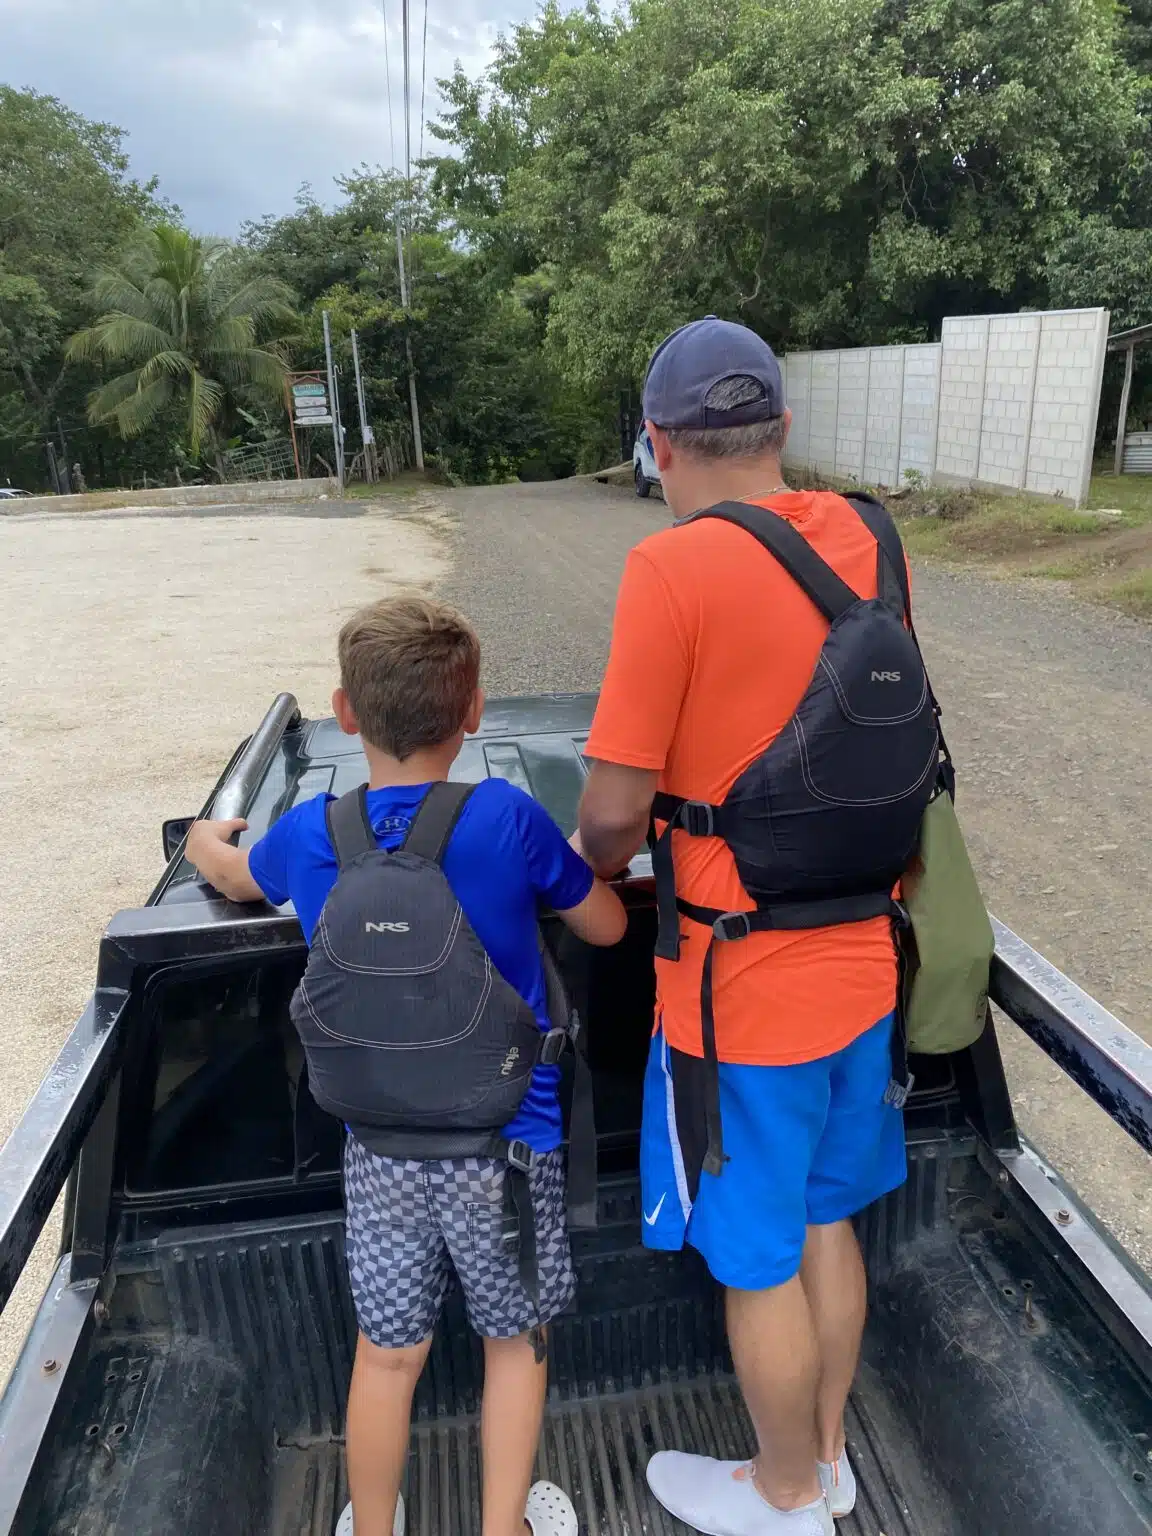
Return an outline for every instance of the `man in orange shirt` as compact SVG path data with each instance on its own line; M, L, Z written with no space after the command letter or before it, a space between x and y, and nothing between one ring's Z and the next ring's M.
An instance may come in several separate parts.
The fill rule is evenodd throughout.
M866 786L842 835L824 841L828 895L809 924L749 930L741 914L757 912L725 837L714 836L711 817L735 785L778 740L819 804L850 801L857 776L888 772L847 749L806 739L793 720L819 679L830 618L778 560L757 546L737 517L693 519L652 535L630 553L619 594L610 657L586 755L592 760L575 841L601 875L621 869L644 842L653 810L662 828L654 860L675 886L665 891L657 966L657 1019L646 1080L641 1153L645 1243L658 1248L697 1247L726 1292L732 1354L760 1446L751 1465L663 1451L649 1464L649 1485L670 1512L715 1536L825 1536L854 1503L855 1484L844 1446L844 1407L857 1362L866 1304L863 1263L849 1218L906 1178L901 1097L889 1087L897 969L891 918L892 872L844 906L834 875L874 827L892 841L884 786ZM800 564L815 551L850 602L878 597L878 540L854 507L836 494L788 490L779 465L789 423L778 364L768 345L746 328L710 317L678 330L656 350L645 383L644 410L667 502L679 519L723 501L770 509ZM937 756L929 693L905 667L870 671L873 693L905 689L907 709L888 710L915 749L898 841L917 820ZM759 814L779 844L793 835L773 799L771 774ZM820 880L800 834L796 855L805 878Z

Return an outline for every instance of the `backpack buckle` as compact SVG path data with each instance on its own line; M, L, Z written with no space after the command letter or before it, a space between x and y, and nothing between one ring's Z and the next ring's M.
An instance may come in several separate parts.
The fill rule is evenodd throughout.
M720 941L733 941L748 937L752 930L750 919L751 914L744 912L730 912L722 914L714 920L712 927L714 938Z
M508 1143L505 1159L511 1167L520 1172L526 1174L530 1173L537 1160L537 1155L526 1142L518 1139Z
M544 1034L540 1045L537 1060L537 1065L552 1066L558 1065L565 1049L571 1037L568 1029L554 1028Z
M693 837L711 837L715 835L714 807L708 803L686 801L681 808L679 820L683 830Z

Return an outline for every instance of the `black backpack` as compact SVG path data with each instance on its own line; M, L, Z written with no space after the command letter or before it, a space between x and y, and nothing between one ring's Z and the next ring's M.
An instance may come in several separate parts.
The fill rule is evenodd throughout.
M937 784L941 750L937 708L914 635L905 624L906 573L898 533L881 503L860 495L849 502L877 539L878 595L862 600L787 520L762 507L728 501L690 515L676 527L708 517L728 521L746 530L784 567L831 626L809 685L789 722L764 752L740 774L719 806L657 792L652 817L667 822L659 836L650 831L659 913L657 956L679 960L681 916L713 929L702 974L701 1015L707 1148L702 1168L718 1176L724 1164L713 996L714 945L762 931L817 928L887 916L903 922L903 913L891 895L917 844L921 820ZM695 837L724 838L755 911L723 913L676 897L672 842L674 828ZM909 1087L903 1036L895 1030L890 1101L902 1105ZM771 657L748 657L749 666L771 666Z
M304 1045L310 1090L319 1106L344 1120L357 1139L378 1155L408 1159L486 1156L506 1160L506 1227L519 1240L521 1276L530 1295L537 1295L534 1222L527 1176L538 1157L524 1142L509 1142L501 1132L518 1110L537 1064L558 1064L566 1047L577 1043L580 1028L547 947L540 941L552 1028L542 1034L532 1009L497 971L443 874L442 856L474 785L440 782L429 787L400 848L380 849L366 810L366 785L328 803L325 818L340 872L320 915L303 978L292 1000L292 1018ZM595 1223L595 1145L590 1076L583 1053L577 1049L570 1120L569 1214L573 1226Z

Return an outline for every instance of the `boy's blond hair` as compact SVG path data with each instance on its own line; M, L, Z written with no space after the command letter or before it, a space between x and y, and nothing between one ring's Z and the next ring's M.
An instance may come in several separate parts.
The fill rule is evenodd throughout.
M405 594L377 601L359 610L340 630L338 649L341 683L359 722L364 741L402 761L419 748L437 746L451 739L463 726L479 683L480 651L478 638L466 619L453 608L417 594Z

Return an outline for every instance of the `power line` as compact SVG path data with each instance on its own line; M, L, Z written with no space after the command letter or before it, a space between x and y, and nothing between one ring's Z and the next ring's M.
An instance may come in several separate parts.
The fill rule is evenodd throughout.
M420 116L419 161L423 161L425 115L425 101L427 50L428 13L428 0L424 1L421 85Z
M387 0L382 0L382 8L384 20L384 40L386 71L386 86L388 110L390 151L391 164L395 169L396 161L393 103L391 87L390 62L390 53L388 39Z
M405 178L408 183L411 179L411 106L409 0L402 0L404 88L405 165Z

